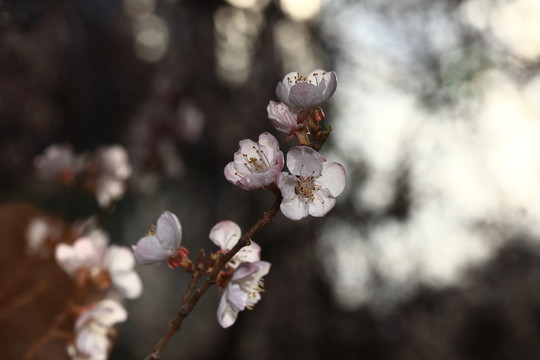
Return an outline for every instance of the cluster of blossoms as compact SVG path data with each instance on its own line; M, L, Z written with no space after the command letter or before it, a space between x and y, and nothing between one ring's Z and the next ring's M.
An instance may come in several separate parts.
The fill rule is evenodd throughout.
M208 257L199 256L196 266L189 258L189 252L186 248L181 246L182 236L182 228L177 216L166 210L158 219L156 227L146 236L142 238L133 247L134 256L137 263L147 265L166 261L171 268L179 267L190 273L197 271L208 274L212 272L219 259L219 254L226 254L235 246L241 235L240 227L236 223L227 220L217 223L212 229L209 235L210 240L220 248L219 252L213 253ZM260 300L260 293L263 289L262 278L268 273L270 266L269 262L260 261L261 246L250 240L250 245L243 248L230 259L225 268L218 273L217 280L219 287L224 291L218 310L218 321L224 327L229 327L235 322L238 313L246 308L251 309Z
M336 91L337 79L335 72L327 72L323 70L316 70L306 77L294 72L287 74L276 88L276 93L281 102L270 101L267 109L269 119L276 129L287 134L287 141L296 136L300 144L289 150L286 157L286 163L290 173L282 172L284 157L274 136L266 132L260 135L258 142L243 140L239 142L240 149L234 154L234 160L225 167L224 174L227 180L243 189L250 190L275 184L279 189L283 197L280 209L285 216L293 220L299 220L307 216L321 217L327 214L335 205L335 199L344 190L346 177L345 169L338 162L329 162L316 151L328 137L330 130L321 130L319 123L325 115L319 107Z
M46 180L56 180L68 186L78 184L87 190L95 194L100 207L106 207L123 196L125 189L125 182L132 172L127 153L121 145L100 146L92 155L84 153L77 156L69 145L53 144L46 148L43 153L34 159L34 165L39 177Z
M72 245L61 243L56 246L55 257L58 264L63 270L75 280L78 292L87 294L85 301L92 300L78 308L78 316L74 327L75 337L73 342L67 350L73 359L106 359L112 346L112 337L115 333L114 325L119 322L125 321L127 317L127 312L119 301L123 298L132 299L139 297L142 292L142 283L138 275L134 270L135 262L133 254L129 248L112 245L108 246L108 238L104 232L97 230L86 236L76 239Z
M275 89L280 102L270 101L267 110L270 121L277 130L286 134L288 140L296 138L300 144L291 148L285 157L276 138L268 132L260 134L257 142L247 139L239 141L239 150L234 153L233 160L224 167L224 175L227 180L245 190L268 188L273 190L279 201L276 206L288 219L299 220L309 215L316 217L323 217L335 206L336 198L344 190L346 178L345 168L337 162L329 162L318 151L330 133L331 128L321 129L320 123L325 115L320 107L336 91L337 79L335 72L316 70L306 77L296 73L287 74ZM263 291L263 277L268 274L271 264L260 259L261 247L242 233L239 226L232 221L226 220L218 223L210 230L209 239L221 249L207 257L200 251L195 264L189 258L189 251L181 246L182 230L180 223L175 215L167 211L158 218L156 227L133 247L135 259L140 264L152 264L166 261L171 268L179 267L192 274L196 284L200 275L207 275L223 292L216 315L219 323L224 329L234 324L240 311L253 308L260 299ZM282 171L286 162L289 172ZM266 219L261 227L271 220Z

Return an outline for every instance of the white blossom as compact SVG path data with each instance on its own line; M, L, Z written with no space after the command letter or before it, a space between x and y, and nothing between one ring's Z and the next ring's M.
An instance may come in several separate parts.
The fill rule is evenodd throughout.
M336 162L327 162L323 156L311 148L304 146L295 146L287 153L287 166L292 175L284 172L280 176L277 181L277 185L281 191L283 198L280 208L282 213L287 217L293 220L299 220L309 215L317 217L321 217L327 214L335 205L335 198L344 190L346 179L346 173L344 167Z
M292 72L284 76L281 82L276 85L276 94L280 101L296 112L313 110L319 107L329 99L335 91L337 86L337 77L336 73L332 71L328 72L324 70L319 69L314 71L306 77L297 72Z
M100 240L95 240L89 237L83 237L76 240L73 245L63 244L59 244L56 248L55 255L58 265L71 276L75 277L79 276L82 272L99 286L105 290L112 284L119 294L130 299L139 297L142 292L142 283L138 275L134 269L134 260L133 255L128 248L113 245L107 248L105 243Z
M182 230L181 225L177 217L169 211L165 211L158 219L155 231L151 231L149 235L142 238L138 241L137 245L133 246L134 255L137 263L144 265L152 264L167 260L174 254L176 250L180 249L182 236Z
M227 165L224 170L224 174L227 180L245 190L250 190L260 188L268 185L274 182L279 175L284 164L284 158L283 154L279 149L279 145L277 139L268 132L264 132L259 136L258 143L248 139L239 141L240 148L234 155L234 160Z
M225 288L219 303L217 314L218 321L221 326L225 328L230 327L236 320L239 312L247 308L251 310L261 298L260 293L264 291L263 286L263 277L268 274L271 264L264 261L259 261L254 263L248 262L242 263L235 271L231 280Z
M210 231L209 237L213 243L220 247L222 252L226 253L232 249L240 238L242 233L240 228L234 221L225 220L217 223ZM244 262L255 262L260 260L260 253L261 249L259 245L252 241L249 246L245 246L230 260L228 264L230 268L234 269Z
M75 324L75 340L73 346L68 351L72 359L77 360L106 360L112 346L111 337L115 333L114 324L127 320L127 312L119 302L111 299L106 299L99 302L92 308L86 311L79 316Z

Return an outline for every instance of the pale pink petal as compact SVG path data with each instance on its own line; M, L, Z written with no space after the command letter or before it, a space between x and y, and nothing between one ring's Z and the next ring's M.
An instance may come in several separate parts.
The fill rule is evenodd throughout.
M238 316L238 312L234 311L228 303L225 294L223 294L220 300L219 306L218 307L217 316L219 324L224 328L228 328L234 324Z
M156 236L164 249L173 251L178 248L180 248L182 235L182 230L181 225L177 217L173 213L166 211L158 218L157 223Z
M133 299L137 298L141 295L142 291L142 283L140 278L138 274L133 270L127 271L111 273L111 277L115 288L119 291L122 296L129 299Z
M72 246L65 244L59 244L55 250L55 258L60 267L70 275L74 275L77 270L82 268L89 269L93 267L97 267L101 265L102 259L104 254L102 249L97 248L91 239L87 238L81 238L76 240Z
M221 251L227 251L231 249L236 243L242 234L240 227L234 222L229 220L219 221L210 231L209 237L213 243L220 247Z
M279 149L279 144L276 138L271 134L267 132L264 132L259 135L258 144L260 144L262 152L263 152L266 159L272 166L273 164L272 159L275 159L276 155L280 152Z
M123 271L131 270L135 267L135 262L133 254L127 247L123 247L112 245L107 251L105 258L104 265L111 273Z
M321 155L316 151L309 147L303 146L296 146L291 148L287 154L287 166L290 172L294 175L298 175L304 178L320 176L322 167L321 162L323 161Z
M231 282L237 281L242 279L258 271L259 267L253 263L244 263L236 269L233 275Z
M277 179L277 185L280 190L282 195L285 200L290 200L297 196L295 191L295 187L299 184L298 183L296 176L289 174L283 171Z
M270 100L267 109L268 117L273 126L279 131L288 134L292 131L304 126L297 123L297 115L291 111L289 107L283 103L273 102L275 101Z
M280 204L280 209L284 216L292 220L299 220L308 215L309 211L309 207L306 201L297 196L290 200L285 200Z
M336 201L328 189L323 189L318 192L313 200L309 204L309 215L316 217L322 217L326 215L334 206Z
M255 262L260 260L260 256L261 248L258 244L253 241L250 242L252 243L248 246L244 247L235 255L233 259L236 260L241 263L248 262Z
M321 175L315 179L316 184L324 188L328 189L333 197L338 197L344 189L346 181L346 172L344 167L340 164L336 162L326 162L322 164L322 168Z
M97 332L93 329L87 328L82 328L77 334L75 340L75 346L79 355L81 359L102 360L106 360L112 344L107 335L106 331Z
M238 312L244 310L246 305L248 301L248 295L238 284L230 283L227 287L224 292L228 303L233 311Z
M138 241L137 245L133 246L134 255L135 259L138 264L145 265L157 263L168 259L171 254L169 250L164 249L158 239L154 236L147 236L142 238Z
M314 109L318 107L324 103L323 93L324 89L323 87L319 87L309 83L305 82L301 82L292 87L290 93L289 98L289 102L292 108L303 110L309 110Z
M230 162L225 166L224 171L224 175L227 180L232 183L235 184L243 178L239 175L239 174L234 162Z

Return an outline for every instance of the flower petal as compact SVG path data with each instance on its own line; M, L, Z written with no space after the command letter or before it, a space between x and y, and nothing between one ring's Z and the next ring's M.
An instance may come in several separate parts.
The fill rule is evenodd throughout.
M316 217L322 217L326 215L334 206L336 201L328 189L323 189L318 191L316 195L313 199L309 204L309 208L308 211L309 215Z
M270 101L267 108L268 117L273 126L279 131L288 134L292 131L299 128L303 126L297 123L297 117L296 113L293 113L289 107L283 103L275 102L271 100Z
M280 204L280 209L284 216L292 220L299 220L307 216L309 212L309 208L306 201L303 201L299 196L295 196L292 200L284 201Z
M236 243L241 236L242 233L240 228L235 222L228 220L218 222L210 231L209 237L213 243L220 247L221 251L227 251L231 249Z
M156 235L158 239L162 245L164 249L170 250L172 251L180 248L182 235L182 230L181 225L177 217L172 213L166 210L158 219L157 224Z
M237 281L241 281L245 278L259 270L259 267L254 263L247 262L240 265L235 271L231 280L231 283Z
M112 280L115 287L125 298L132 299L138 298L142 292L142 283L140 278L138 274L133 270L129 271L111 273Z
M238 316L238 312L235 312L228 303L226 299L226 295L224 293L220 300L217 313L217 318L220 325L224 328L228 328L234 324Z
M237 284L231 283L225 288L224 294L228 303L233 311L238 312L244 310L248 301L248 294Z
M328 189L333 197L338 197L344 189L346 181L346 172L344 167L340 164L336 162L326 162L322 164L322 168L321 175L315 179L315 183L324 188Z
M170 252L162 247L162 245L159 241L156 236L147 236L140 239L137 245L133 246L134 255L135 259L138 264L145 265L157 263L168 259L170 255Z
M258 244L253 241L252 240L250 245L242 248L233 258L235 260L239 261L240 263L251 262L255 262L260 260L260 256L261 248Z
M72 246L65 244L59 244L55 250L55 258L60 267L70 275L74 275L77 270L83 268L90 268L100 266L104 253L103 249L99 248L90 238L84 237L76 240Z
M314 109L318 107L324 103L323 93L326 86L318 86L305 82L300 82L291 88L289 99L292 108L302 110L310 110Z
M297 196L295 189L298 183L296 176L289 174L283 171L277 179L277 185L280 190L284 200L291 200Z
M111 245L107 251L105 256L104 265L111 273L131 270L135 267L135 262L133 254L127 247Z
M303 146L296 146L291 148L287 154L287 166L290 172L294 175L298 175L304 178L312 177L316 177L320 175L322 167L321 163L324 158L316 151L309 147Z

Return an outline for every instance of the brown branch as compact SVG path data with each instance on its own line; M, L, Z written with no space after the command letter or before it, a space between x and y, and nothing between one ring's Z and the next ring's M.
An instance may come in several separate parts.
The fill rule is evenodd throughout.
M18 296L6 305L0 308L0 320L5 318L18 308L30 303L38 297L41 293L45 291L56 276L55 269L51 269L45 277L38 283L27 291L22 294Z
M174 334L179 331L182 322L191 312L199 300L211 285L215 284L218 274L224 267L243 247L251 244L250 238L266 225L270 224L271 220L276 215L282 201L282 196L279 190L273 183L269 188L276 194L276 199L271 209L264 214L247 232L243 234L232 249L225 254L221 254L218 262L208 277L194 293L195 284L193 278L190 287L183 298L182 305L176 317L171 323L167 331L157 344L152 353L145 358L145 360L156 360L161 358L161 353L163 349ZM191 291L192 295L188 295ZM190 288L193 285L193 289Z
M33 358L40 348L50 341L55 338L64 338L69 337L66 333L59 330L58 328L66 318L71 312L73 303L70 299L66 305L63 311L58 314L54 319L47 331L38 339L33 343L23 357L23 360L29 360Z

